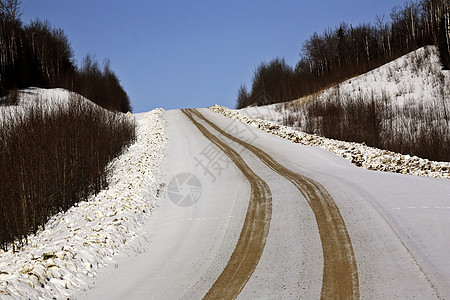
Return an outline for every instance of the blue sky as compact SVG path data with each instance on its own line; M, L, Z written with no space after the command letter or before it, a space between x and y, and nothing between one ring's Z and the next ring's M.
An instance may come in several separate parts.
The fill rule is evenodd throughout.
M167 109L210 106L217 103L234 109L238 87L243 83L250 87L253 72L259 63L278 57L283 58L292 66L297 63L303 42L315 31L320 33L327 28L333 28L343 21L350 24L374 23L376 15L388 17L394 5L403 5L404 0L393 0L287 1L204 0L175 1L167 0L150 1L140 0L79 0L75 1L57 0L22 0L24 12L22 19L25 24L34 19L49 20L52 25L63 29L71 43L77 62L81 62L86 53L95 54L96 59L102 63L107 57L129 96L135 112L144 112L160 106Z

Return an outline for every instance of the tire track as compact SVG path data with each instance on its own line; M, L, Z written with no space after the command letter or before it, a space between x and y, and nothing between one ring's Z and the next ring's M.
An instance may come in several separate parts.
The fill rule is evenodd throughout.
M268 154L262 150L235 137L227 133L210 121L197 111L193 110L196 116L203 120L218 132L229 139L242 145L254 154L269 167L287 179L295 185L304 196L308 202L315 216L321 240L324 260L323 275L321 295L321 299L359 299L359 282L356 261L351 242L345 223L336 204L324 187L312 179L294 172L283 166Z
M233 299L237 297L253 273L260 259L264 249L269 231L272 212L272 198L271 191L267 183L254 173L243 160L240 155L215 136L202 125L196 121L192 115L191 110L182 110L185 114L202 133L207 138L228 156L242 172L249 182L251 186L251 194L247 211L243 227L235 248L226 266L218 278L204 297L204 299Z

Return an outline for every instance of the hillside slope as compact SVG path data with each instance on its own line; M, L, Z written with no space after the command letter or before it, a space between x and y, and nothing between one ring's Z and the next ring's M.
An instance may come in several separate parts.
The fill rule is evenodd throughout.
M447 99L447 112L449 109L448 97L450 96L450 71L443 70L439 62L438 51L436 47L432 46L427 46L410 53L367 73L350 79L316 94L308 96L289 102L258 107L253 106L237 110L243 114L250 117L259 117L263 119L286 124L288 116L299 111L300 107L315 100L323 101L327 101L338 92L344 100L361 96L365 99L369 100L372 96L380 98L384 95L393 99L392 105L408 105L434 103L438 103L442 104L442 92ZM302 123L294 123L295 127L302 129Z
M8 96L0 97L0 121L3 118L10 118L13 120L19 114L25 113L32 107L37 105L49 110L55 109L60 105L67 105L72 100L76 99L82 101L83 104L89 105L100 108L97 104L75 92L70 91L62 88L46 89L47 88L28 87L30 88L22 89L17 91L17 102L12 104L8 104Z
M14 247L8 247L8 251L0 250L0 299L36 299L69 298L75 291L86 288L88 278L94 277L98 269L109 261L114 254L124 247L125 243L136 236L136 232L150 215L161 189L160 182L163 170L162 165L166 143L163 110L157 109L150 112L133 116L121 114L120 118L136 118L137 136L135 143L125 149L123 153L110 162L107 167L107 188L85 199L82 194L74 206L53 216L33 234L29 234L19 251L15 251ZM33 88L21 91L18 106L0 107L0 117L3 111L8 121L19 122L21 114L26 115L29 107L39 98L43 99L45 109L57 108L57 103L69 103L72 93L62 89L39 89ZM36 180L42 185L54 189L59 186L40 177ZM7 213L4 203L0 201L0 214L2 218ZM31 137L41 144L47 144L40 135ZM83 97L81 106L96 105ZM73 139L77 132L67 134ZM52 164L60 163L60 160L53 159ZM26 149L28 157L33 150ZM49 167L45 167L43 172L48 172ZM76 185L71 180L68 185ZM26 155L20 155L20 160ZM110 122L109 126L116 125ZM86 122L91 123L92 118Z
M303 131L337 139L355 142L362 142L380 148L436 160L449 161L447 150L450 143L449 117L450 113L450 72L441 70L437 47L427 46L410 53L377 69L339 84L314 95L289 102L262 107L248 107L238 111L248 117L257 117L293 127Z

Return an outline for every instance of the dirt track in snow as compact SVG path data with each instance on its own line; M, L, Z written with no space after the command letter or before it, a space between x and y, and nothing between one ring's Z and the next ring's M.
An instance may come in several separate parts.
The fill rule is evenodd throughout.
M272 208L272 198L270 189L266 182L253 172L244 161L239 154L221 141L193 118L192 111L184 110L183 111L201 132L207 138L228 156L242 172L249 182L251 187L251 195L247 212L241 233L235 249L232 254L230 259L222 273L207 293L204 299L232 299L237 296L250 278L258 263L262 254L268 235L270 224Z
M235 122L208 109L187 112L209 137L216 136L216 144L202 134L198 127L180 110L166 111L168 144L165 183L182 174L191 174L200 181L201 197L191 206L181 207L168 195L159 201L157 208L129 246L90 283L91 289L75 299L200 299L206 296L243 299L309 299L332 298L403 299L447 299L450 294L449 283L449 199L450 191L448 181L421 177L370 171L355 167L345 160L318 148L298 145L251 128L240 122ZM249 167L241 166L247 173L249 168L270 187L271 205L266 194L259 193L259 200L252 200L252 185L239 167L222 152L232 153L222 146L219 140L238 153ZM199 185L180 185L180 195L187 195L190 186L198 189ZM267 191L262 182L254 187ZM247 215L254 220L247 224Z
M182 110L201 132L207 138L229 156L250 182L252 190L248 209L243 228L235 249L224 270L204 298L236 298L251 276L256 267L263 252L269 229L271 214L271 194L268 185L248 167L238 153L225 144L196 120L193 115L205 122L215 130L227 138L243 146L254 154L271 169L291 182L307 200L313 212L316 219L322 245L324 261L321 298L354 299L359 299L359 289L358 274L354 252L346 226L337 206L325 188L312 179L294 172L283 166L264 151L229 134L207 119L196 110Z

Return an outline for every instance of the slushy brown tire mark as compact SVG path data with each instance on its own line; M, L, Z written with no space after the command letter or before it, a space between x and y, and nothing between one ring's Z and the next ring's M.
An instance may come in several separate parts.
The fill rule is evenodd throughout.
M271 191L267 183L254 173L244 161L237 152L232 149L219 139L193 118L191 110L182 110L206 138L208 139L227 155L241 171L250 183L251 189L251 194L247 211L243 226L235 248L227 264L222 272L203 299L233 299L237 297L248 281L253 273L260 259L264 249L269 231L272 212L272 198Z
M315 216L322 245L324 261L322 286L321 295L321 299L359 299L359 282L356 261L351 241L344 221L336 204L330 195L324 187L312 179L294 172L283 166L268 154L260 149L237 138L229 134L210 121L197 111L193 111L198 118L203 120L218 132L229 139L243 146L254 154L269 167L293 183L305 197L309 204Z

